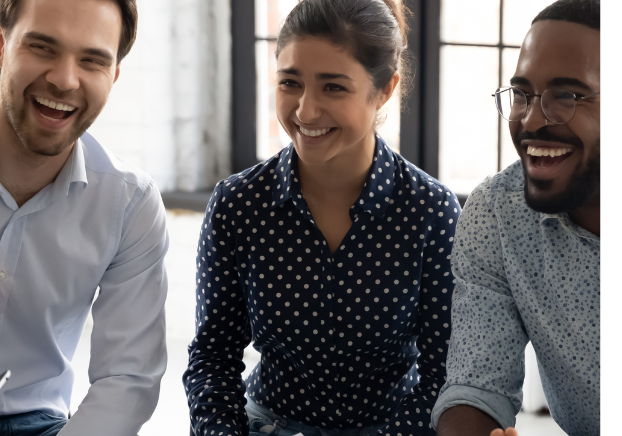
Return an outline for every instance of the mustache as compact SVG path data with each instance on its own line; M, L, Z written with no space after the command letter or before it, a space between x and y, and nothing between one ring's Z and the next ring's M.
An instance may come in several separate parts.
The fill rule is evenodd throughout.
M26 88L25 92L33 93L40 89L44 91L51 96L56 99L61 100L71 100L76 94L75 90L64 91L60 89L51 83L47 83L46 86L40 87L36 87L32 85Z
M552 132L550 126L545 126L535 131L537 132L524 131L514 137L513 140L516 146L520 146L523 140L536 140L565 143L572 145L577 148L583 148L584 145L580 138L576 135L564 136L559 135Z

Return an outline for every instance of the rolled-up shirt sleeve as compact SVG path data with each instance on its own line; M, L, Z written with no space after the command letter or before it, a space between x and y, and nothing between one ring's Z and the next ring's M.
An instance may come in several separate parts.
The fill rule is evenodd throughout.
M459 405L473 406L488 414L504 427L513 426L522 403L522 386L524 378L524 349L529 340L506 277L503 248L495 212L483 183L470 197L458 222L452 256L452 270L456 280L453 297L452 312L452 330L447 362L447 382L442 388L432 414L433 426L437 426L439 417L449 408Z
M149 420L155 408L159 397L160 381L166 368L165 316L164 307L167 291L167 279L163 260L168 248L165 210L158 190L152 182L142 189L136 189L119 223L122 227L116 253L101 279L99 295L93 305L93 330L91 338L91 358L89 368L90 388L87 395L58 436L109 435L136 435L144 423Z

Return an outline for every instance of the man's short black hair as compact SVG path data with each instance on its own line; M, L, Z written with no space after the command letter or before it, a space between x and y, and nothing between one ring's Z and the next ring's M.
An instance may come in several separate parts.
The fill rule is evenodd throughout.
M558 0L547 7L538 14L532 22L532 25L538 21L549 20L561 20L585 25L593 29L600 31L600 0Z

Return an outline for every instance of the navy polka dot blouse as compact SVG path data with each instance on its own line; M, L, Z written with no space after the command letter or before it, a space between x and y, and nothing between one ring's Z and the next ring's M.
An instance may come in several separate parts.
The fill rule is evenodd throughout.
M218 183L209 202L200 236L197 260L197 283L196 336L189 347L190 359L184 379L195 434L245 435L248 431L244 394L283 417L309 425L331 429L364 427L386 422L383 433L397 436L434 434L429 417L445 377L445 362L450 333L450 319L453 278L450 269L450 253L460 207L455 196L445 187L389 149L378 137L374 161L362 193L349 212L353 225L333 256L301 193L296 154L292 144L267 161ZM243 350L252 341L262 358L245 382L241 379Z

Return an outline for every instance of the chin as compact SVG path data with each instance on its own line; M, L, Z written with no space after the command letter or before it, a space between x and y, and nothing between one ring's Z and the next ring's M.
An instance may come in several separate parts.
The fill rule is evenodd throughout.
M552 192L552 181L542 181L530 180L525 173L524 194L527 205L532 209L538 212L552 214L569 213L586 205L596 196L600 195L600 176L599 172L586 172L572 178L572 180L564 190L557 192Z

